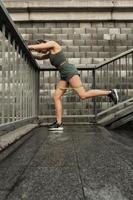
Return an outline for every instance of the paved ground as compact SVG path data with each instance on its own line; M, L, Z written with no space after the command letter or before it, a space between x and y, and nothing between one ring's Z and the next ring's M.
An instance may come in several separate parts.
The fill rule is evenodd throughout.
M64 132L48 132L47 128L41 127L36 129L23 138L23 139L11 147L0 155L0 200L133 200L133 138L123 135L106 131L105 129L94 125L80 125L76 126L66 126Z

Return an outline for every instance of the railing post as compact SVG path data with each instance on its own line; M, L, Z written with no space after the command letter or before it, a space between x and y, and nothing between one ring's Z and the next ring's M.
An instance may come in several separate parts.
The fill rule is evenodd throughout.
M2 114L1 119L2 117L1 122L4 123L5 123L5 80L6 70L5 72L6 64L6 58L5 54L6 50L5 41L5 25L3 25L2 28L2 84L1 88L2 86L1 90L2 92L0 93L2 93L1 108L1 116Z
M93 89L97 88L96 87L96 76L95 78L96 73L95 75L96 72L95 67L92 71L93 82L92 85ZM93 97L93 113L95 116L96 118L96 97Z
M39 97L40 83L39 82L40 74L39 70L37 70L35 76L35 101L36 99L35 106L35 114L38 118L39 112Z

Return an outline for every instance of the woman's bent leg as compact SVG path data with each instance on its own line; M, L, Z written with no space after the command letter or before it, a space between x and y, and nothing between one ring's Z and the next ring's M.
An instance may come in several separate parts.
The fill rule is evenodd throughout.
M86 91L82 85L82 83L80 77L78 75L74 75L69 81L70 84L77 93L81 99L84 99L97 96L107 96L110 92L111 91L103 90L96 90L98 89L92 90L94 89Z

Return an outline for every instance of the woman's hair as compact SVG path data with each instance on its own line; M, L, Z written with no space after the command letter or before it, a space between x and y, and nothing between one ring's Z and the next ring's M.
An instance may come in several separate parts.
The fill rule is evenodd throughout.
M46 43L48 41L41 39L37 39L39 40L32 40L28 41L28 45L33 45L42 43Z
M36 41L37 44L44 43L48 42L47 41L42 39L40 39Z

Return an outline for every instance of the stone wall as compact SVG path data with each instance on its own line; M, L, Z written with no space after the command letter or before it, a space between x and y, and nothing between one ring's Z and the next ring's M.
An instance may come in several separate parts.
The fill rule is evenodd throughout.
M129 22L125 21L121 22L107 21L101 21L97 22L41 22L22 22L24 23L16 22L19 31L22 35L25 40L35 40L40 39L53 40L57 41L61 44L65 54L69 61L74 64L78 67L92 66L107 59L127 50L133 48L133 22ZM43 68L45 61L44 63L40 62L40 67Z
M129 1L117 0L112 1L110 0L83 0L85 1L77 0L63 0L65 1L57 0L29 0L21 1L16 0L5 1L4 2L17 26L25 41L39 39L54 40L60 43L69 62L75 64L76 67L91 67L118 54L127 50L133 48L133 15L132 10L133 6L133 2ZM42 72L40 81L41 88L40 92L42 96L40 100L41 104L40 115L54 115L54 106L50 96L55 86L54 79L55 81L55 75L45 78L45 88L43 87L44 83L43 82L44 78ZM92 113L93 109L92 101L85 101L85 103L80 102L79 98L75 97L73 93L64 97L64 115L71 115L76 114L83 115ZM87 88L91 88L92 84L91 76L88 77L83 74L82 79ZM38 61L40 68L47 68L51 67L50 63L45 61ZM58 77L56 81L57 83Z

